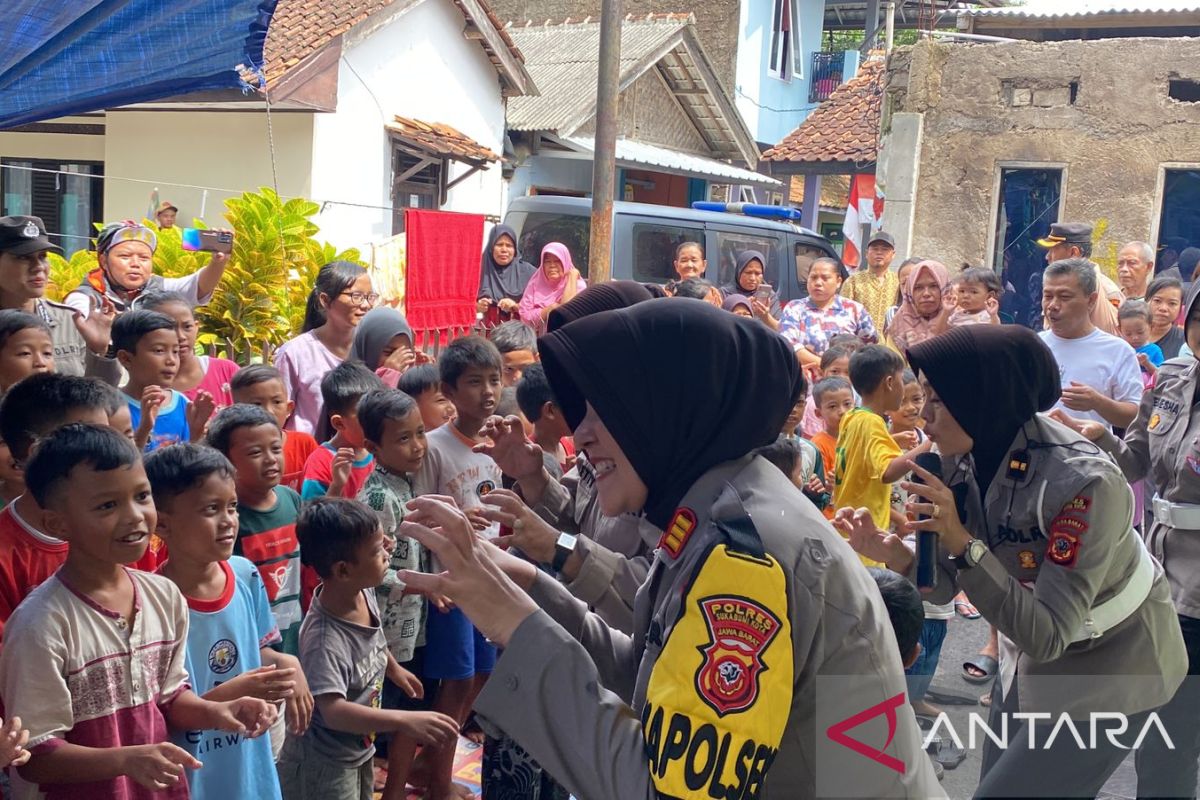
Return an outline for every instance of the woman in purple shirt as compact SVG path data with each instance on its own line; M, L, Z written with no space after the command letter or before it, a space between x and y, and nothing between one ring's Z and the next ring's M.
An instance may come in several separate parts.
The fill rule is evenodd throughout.
M346 359L352 346L356 327L378 299L365 268L351 262L337 261L321 267L309 298L302 333L280 346L276 352L274 363L282 375L285 388L295 405L295 409L285 428L314 435L320 421L323 405L320 384L325 374Z

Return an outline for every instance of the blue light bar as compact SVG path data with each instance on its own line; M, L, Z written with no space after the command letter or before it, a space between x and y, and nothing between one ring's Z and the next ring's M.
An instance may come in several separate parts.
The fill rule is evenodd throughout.
M743 203L731 203L711 201L697 201L692 204L692 209L726 213L731 213L754 217L800 221L802 217L801 212L797 209L779 206Z

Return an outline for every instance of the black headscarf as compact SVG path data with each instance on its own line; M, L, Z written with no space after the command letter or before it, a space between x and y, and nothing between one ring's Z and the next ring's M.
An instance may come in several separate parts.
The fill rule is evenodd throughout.
M737 294L747 295L753 294L740 284L740 279L742 274L752 261L757 260L764 272L763 280L765 283L766 258L761 252L754 250L745 250L737 253L735 259L735 269L731 283L721 288L724 295Z
M688 489L709 469L774 441L804 386L796 358L787 341L755 320L739 317L704 303L657 299L583 318L539 339L539 350L549 383L572 429L579 425L590 402L649 490L645 511L648 521L663 529Z
M1021 427L1038 412L1050 410L1061 397L1060 370L1052 353L1036 334L1022 325L973 325L956 328L916 345L906 352L913 371L924 375L949 412L974 442L972 450L980 492L985 492Z
M589 286L567 302L550 312L547 319L547 331L553 331L581 318L605 311L625 308L647 300L653 299L654 295L642 284L631 281L613 281Z
M489 298L495 301L506 298L516 301L520 300L530 279L537 270L536 266L522 260L517 246L518 238L514 228L500 223L491 229L486 246L481 256L481 278L478 296ZM500 235L507 235L514 243L514 259L509 265L502 267L495 263L493 256L493 248Z

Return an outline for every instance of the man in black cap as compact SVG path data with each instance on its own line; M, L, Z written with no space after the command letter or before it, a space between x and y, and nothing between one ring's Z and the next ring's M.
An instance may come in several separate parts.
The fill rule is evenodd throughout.
M860 270L846 280L840 294L863 305L872 319L878 331L886 331L886 317L888 309L896 304L899 290L899 282L897 274L889 269L895 254L894 238L888 233L879 230L869 238L866 250L866 270Z
M117 362L95 355L107 353L113 317L111 308L105 313L95 313L87 320L67 306L49 301L44 297L49 280L48 252L62 250L50 241L42 219L30 216L0 216L0 309L16 309L37 315L47 323L51 330L56 372L69 375L95 375L115 385L120 372Z
M1073 222L1052 223L1048 236L1037 240L1037 244L1046 250L1046 264L1073 258L1091 259L1093 226L1087 223ZM1092 262L1097 276L1100 298L1092 312L1092 322L1098 328L1111 335L1119 335L1117 316L1117 310L1124 298L1119 286L1099 269L1098 265Z

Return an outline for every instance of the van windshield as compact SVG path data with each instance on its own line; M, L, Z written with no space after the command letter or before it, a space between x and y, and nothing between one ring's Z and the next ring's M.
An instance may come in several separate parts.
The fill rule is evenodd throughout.
M551 242L560 242L568 248L575 266L583 277L587 279L590 241L590 217L541 212L529 212L519 215L524 217L523 221L519 219L517 214L510 214L508 222L519 231L521 257L532 264L539 265L542 247Z

